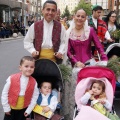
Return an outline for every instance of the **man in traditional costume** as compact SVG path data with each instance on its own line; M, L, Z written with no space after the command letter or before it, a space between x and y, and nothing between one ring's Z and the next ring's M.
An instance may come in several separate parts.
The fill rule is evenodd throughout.
M55 1L46 1L43 6L42 12L44 19L36 22L31 25L24 40L24 48L31 53L33 57L37 57L37 59L43 59L41 58L49 59L53 61L58 62L58 60L62 59L63 55L65 51L65 34L66 32L64 26L60 25L62 24L54 20L57 10L57 5Z
M102 11L103 10L101 6L97 5L93 6L92 12L92 16L89 18L88 22L89 26L93 27L96 32L101 43L104 43L105 42L105 38L108 42L113 42L113 41L110 36L109 32L108 32L106 23L102 20L100 18ZM95 48L96 47L92 47L93 52Z

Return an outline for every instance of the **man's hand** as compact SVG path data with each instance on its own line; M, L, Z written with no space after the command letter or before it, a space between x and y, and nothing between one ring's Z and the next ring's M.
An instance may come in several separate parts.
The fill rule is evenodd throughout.
M26 118L29 114L25 112L24 115Z
M78 67L82 68L86 66L81 62L80 61L76 63L75 66Z
M63 54L59 53L61 52L56 52L55 54L55 58L56 57L60 59L63 59Z
M44 107L42 112L46 113L46 112L50 111L50 109L47 105L46 107Z
M11 115L10 111L11 112L10 110L9 112L5 112L6 115Z
M107 41L108 43L115 42L114 40L110 38L111 39L107 39Z
M39 55L39 51L35 51L32 53L32 57L37 57Z

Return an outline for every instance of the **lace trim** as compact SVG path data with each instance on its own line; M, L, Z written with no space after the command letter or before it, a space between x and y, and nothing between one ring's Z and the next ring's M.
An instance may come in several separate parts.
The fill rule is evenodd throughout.
M69 35L70 39L74 40L78 40L83 41L87 40L87 36L86 38L85 33L84 31L83 34L78 36L74 34L76 33L72 30L70 33L70 37Z

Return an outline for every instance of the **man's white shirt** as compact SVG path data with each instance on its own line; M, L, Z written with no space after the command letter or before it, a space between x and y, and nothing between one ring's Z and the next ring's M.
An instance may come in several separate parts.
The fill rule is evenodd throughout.
M53 26L54 25L53 20L50 22L48 23L44 18L43 22L44 26L43 24L43 41L41 47L44 49L49 49L53 48L52 40L52 36ZM35 50L36 51L34 47L33 42L35 38L35 37L34 22L30 27L25 37L24 42L24 48L32 54ZM65 39L66 31L63 25L61 25L61 33L60 40L61 38L60 46L58 52L62 53L63 55L65 52Z

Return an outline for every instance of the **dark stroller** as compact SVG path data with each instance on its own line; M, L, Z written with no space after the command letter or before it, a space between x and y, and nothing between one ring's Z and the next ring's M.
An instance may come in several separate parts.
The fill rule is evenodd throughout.
M63 81L60 69L59 68L57 65L57 64L50 60L46 59L40 59L36 61L35 64L35 70L32 76L35 78L38 84L38 85L45 80L46 80L52 83L52 88L57 90L58 101L59 103L56 109L55 113L60 114L61 106L61 101L60 97L61 99L61 95L63 88ZM63 120L63 116L62 118L59 120Z
M106 53L108 57L109 60L113 55L117 55L115 56L120 57L120 43L113 43L115 44L111 44L106 50ZM116 100L120 100L120 77L118 77L116 83L116 89L115 96Z

